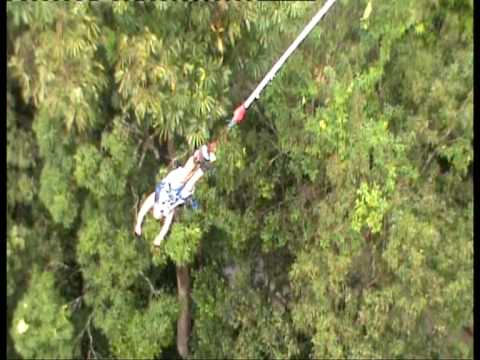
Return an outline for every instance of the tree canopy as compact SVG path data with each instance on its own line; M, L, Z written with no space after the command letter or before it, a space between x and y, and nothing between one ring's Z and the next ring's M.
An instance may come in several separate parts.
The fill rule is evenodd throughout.
M162 224L148 216L141 239L134 238L133 229L137 208L176 161L183 163L198 146L220 136L234 108L242 102L320 7L319 2L38 2L8 1L7 7L7 282L8 358L177 358L175 324L185 305L177 294L175 268L189 266L192 330L188 340L189 358L473 358L473 214L473 0L392 1L338 0L248 111L247 118L220 142L214 167L195 189L200 209L183 208L158 253L150 245Z

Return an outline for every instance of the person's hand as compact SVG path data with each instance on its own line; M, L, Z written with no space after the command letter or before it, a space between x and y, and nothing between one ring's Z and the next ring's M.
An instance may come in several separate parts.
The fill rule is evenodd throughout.
M141 236L142 233L141 224L139 224L137 223L135 227L135 233L137 236Z

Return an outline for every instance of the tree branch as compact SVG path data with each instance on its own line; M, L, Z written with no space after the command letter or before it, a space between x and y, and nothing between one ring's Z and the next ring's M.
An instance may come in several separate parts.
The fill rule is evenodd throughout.
M94 311L92 311L88 317L86 323L84 327L73 341L74 344L78 341L83 338L84 334L87 333L89 340L89 349L87 355L87 359L96 359L98 358L98 354L95 350L93 344L93 337L91 333L91 321L93 317L94 313Z
M80 340L83 336L85 332L90 325L91 319L93 316L94 312L92 311L88 317L86 323L84 327L77 336L74 340L73 343L75 343Z
M72 309L72 311L76 311L77 309L81 307L81 301L83 297L86 294L83 294L68 303L68 307L69 305Z
M123 119L119 119L119 122L128 129L128 130L133 132L138 135L143 136L143 134L138 128L133 126L134 125L129 124Z
M447 140L449 135L450 135L454 128L452 127L446 132L444 136L442 136L441 140L440 138L436 145L429 157L422 168L420 172L420 174L423 174L424 172L428 167L428 166L433 159L435 155L438 155L438 153L437 149L440 145L449 143Z
M138 209L139 197L137 192L136 192L132 186L130 186L131 191L133 196L135 199L134 209L135 215L135 219L137 218L138 214Z
M141 271L138 273L145 279L149 286L150 290L150 297L155 296L157 296L160 292L159 290L155 289L155 288L149 278Z
M91 334L90 322L89 325L87 329L87 331L89 338L89 351L87 355L87 358L90 359L90 354L93 354L93 359L97 359L97 354L94 349L93 346L93 338Z

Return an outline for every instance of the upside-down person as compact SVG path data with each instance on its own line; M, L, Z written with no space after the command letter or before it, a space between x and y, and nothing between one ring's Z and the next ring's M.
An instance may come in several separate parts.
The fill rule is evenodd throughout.
M159 183L155 186L155 191L148 196L143 203L137 216L135 228L135 234L140 236L142 232L142 223L146 214L151 210L155 219L159 220L164 217L163 225L159 234L155 238L153 242L154 246L158 247L168 232L174 217L176 207L184 204L193 194L197 182L205 173L210 163L216 160L215 154L217 142L213 142L209 144L201 146L187 161L184 166L173 170Z

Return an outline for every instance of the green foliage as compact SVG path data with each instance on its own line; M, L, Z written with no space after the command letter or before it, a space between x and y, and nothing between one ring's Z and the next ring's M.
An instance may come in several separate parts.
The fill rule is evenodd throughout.
M53 272L43 272L33 271L29 287L24 295L17 305L13 319L12 326L10 331L15 342L15 347L19 354L26 358L67 358L79 355L73 351L72 343L73 337L73 326L69 319L69 313L67 308L55 288Z
M151 301L146 309L142 311L134 310L134 304L131 296L112 296L112 304L109 309L99 314L94 323L103 331L110 341L111 352L117 357L124 358L153 358L159 355L160 349L166 347L172 342L174 335L174 320L177 314L177 307L175 299L171 295L159 294L155 299Z
M202 232L199 224L191 223L179 223L174 226L164 247L166 253L177 265L183 265L193 262L199 242L202 236Z
M364 222L373 233L377 233L381 230L382 222L384 215L387 210L387 204L379 189L378 185L374 183L371 187L367 183L362 183L357 193L359 197L356 201L353 219L352 228L357 231L360 231Z
M125 289L132 285L137 279L139 272L144 270L148 265L148 259L138 253L136 245L132 238L124 228L116 229L104 214L93 217L86 210L81 217L88 219L80 230L77 248L78 261L82 268L83 277L87 284L95 290L90 296L107 296L110 291L115 288ZM89 211L95 213L95 208Z
M195 328L193 336L195 357L260 358L258 357L289 358L299 354L298 342L291 328L288 324L289 318L282 306L278 302L274 305L263 300L261 292L250 290L245 293L246 285L248 288L248 278L244 272L237 274L234 279L232 286L228 287L221 278L210 270L205 270L196 274L195 281L196 285L192 295L195 306L195 316L200 322L199 326Z
M98 174L101 161L101 155L97 149L92 144L85 144L79 148L75 156L76 163L75 174L76 181L79 185L84 186L88 189L97 193L103 194L107 191L104 186L101 187L98 180Z
M233 345L232 336L233 331L229 326L227 321L230 312L225 301L228 290L224 281L210 269L205 269L195 273L195 287L192 293L192 300L194 304L194 317L199 326L195 326L193 332L193 345L195 357L202 358L219 358L228 356ZM212 336L212 334L219 334L216 336Z
M42 169L41 178L41 183L39 191L39 197L50 213L54 221L63 225L68 228L71 227L76 217L79 206L71 190L73 186L70 182L68 175L71 170L71 165L67 165L66 168L58 167L47 163Z
M9 8L14 15L14 19L18 16L31 27L32 31L27 32L18 38L15 47L15 52L9 60L9 67L22 86L22 95L26 101L32 101L36 106L47 109L52 115L61 116L65 122L65 126L69 129L75 126L80 132L95 124L97 116L94 104L98 101L100 92L105 84L105 78L102 72L103 66L94 58L100 33L100 29L93 17L88 14L88 7L83 4L77 4L70 6L60 6L46 5L45 11L34 11L40 9L37 5L30 14L21 8L18 3ZM42 29L42 20L40 20L40 31L36 31L38 25L35 17L43 18L48 17L43 22L55 23L55 27L49 26ZM52 16L55 20L49 18L46 14Z
M410 1L379 2L340 0L309 35L248 112L247 119L225 136L222 132L230 113L249 94L321 4L293 2L124 3L116 2L67 3L10 1L7 5L7 313L9 358L57 356L138 358L175 357L175 323L180 309L176 295L175 267L186 265L191 272L193 330L189 342L192 358L472 358L473 341L463 329L473 325L473 176L473 0L420 2ZM142 238L132 234L139 205L172 167L172 159L183 163L195 148L215 138L220 138L215 165L195 187L200 211L180 210L159 250L150 246L163 225L149 215L144 221Z

